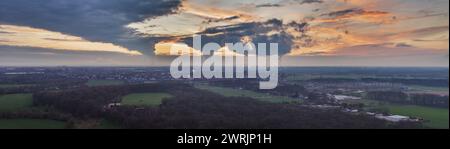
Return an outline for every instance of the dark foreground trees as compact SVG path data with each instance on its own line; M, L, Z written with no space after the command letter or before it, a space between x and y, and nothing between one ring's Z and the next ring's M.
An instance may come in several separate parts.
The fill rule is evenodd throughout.
M185 96L185 98L176 98L165 101L160 107L139 109L128 107L121 107L107 114L110 120L120 123L127 128L148 128L153 129L158 128L171 129L171 128L210 129L284 129L288 128L293 129L311 129L346 128L350 129L367 128L413 128L417 126L411 123L399 124L389 124L385 121L362 115L352 115L335 110L330 110L310 108L299 105L279 104L275 104L262 102L252 99L236 98L214 97L214 98L206 96L202 97L192 98Z
M166 84L160 84L90 88L58 92L49 92L36 94L34 99L36 105L52 106L60 111L66 112L78 117L87 118L103 118L121 125L123 128L154 129L170 129L175 128L182 129L186 128L197 129L227 129L231 128L240 129L248 129L252 128L256 129L271 128L279 129L284 128L300 128L304 129L313 128L417 128L417 125L413 123L390 123L367 116L361 115L355 115L342 112L338 110L310 108L299 104L278 104L268 103L249 98L239 97L226 97L206 91L196 89L190 86L183 84ZM121 96L138 92L167 92L175 96L166 100L159 106L155 107L121 106L105 109L105 105L112 102L119 102Z

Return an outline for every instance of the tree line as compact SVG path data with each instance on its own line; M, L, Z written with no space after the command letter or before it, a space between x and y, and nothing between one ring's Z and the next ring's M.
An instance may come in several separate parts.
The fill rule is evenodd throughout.
M443 108L448 108L449 106L449 96L445 96L432 94L410 94L410 95L403 92L393 91L373 91L367 93L366 97L371 100L375 100L389 102L393 103L406 104L418 105Z
M395 83L409 85L417 85L433 87L449 87L449 80L447 79L423 79L415 78L411 79L393 78L362 78L358 79L348 78L316 78L314 79L313 79L308 80L312 82L323 83L355 83L359 82L368 83L379 83L377 82L386 83Z

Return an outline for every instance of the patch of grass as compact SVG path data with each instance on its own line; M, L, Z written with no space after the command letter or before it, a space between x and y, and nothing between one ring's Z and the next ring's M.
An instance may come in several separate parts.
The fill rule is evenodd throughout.
M429 93L446 94L448 95L449 93L449 88L447 87L436 87L420 86L417 85L413 86L409 86L411 92L418 92Z
M130 94L122 98L122 102L120 102L124 105L143 106L158 106L162 103L163 99L172 97L172 95L165 93L136 93L134 94Z
M13 111L20 110L24 108L30 107L32 104L32 94L10 94L6 95L0 95L0 112L8 112Z
M124 83L123 81L117 80L89 80L86 84L86 85L91 87L100 86L108 86L119 85L123 85Z
M256 99L262 101L276 103L295 102L299 102L299 100L297 99L292 98L283 96L277 96L271 95L264 93L260 93L252 91L246 90L234 89L232 88L220 87L205 85L196 85L195 87L200 89L205 90L219 94L228 97L247 97Z
M0 88L14 88L25 87L29 87L34 85L32 84L0 84Z
M66 123L61 121L50 120L40 119L0 119L0 129L63 129L66 127Z
M422 118L426 120L425 125L426 126L433 128L444 129L448 129L449 127L449 110L447 109L436 108L420 106L410 105L399 105L392 104L388 105L383 106L388 109L389 109L390 113L400 115L410 116L414 117L418 117Z
M391 114L398 115L423 118L425 121L424 125L431 128L444 129L448 129L449 127L449 110L447 109L430 107L413 105L403 105L377 101L373 100L368 100L365 99L361 100L357 100L347 101L345 102L358 103L363 103L366 107L366 109L382 109Z
M350 100L344 100L343 103L352 104L356 104L361 103L365 105L366 107L371 108L381 106L379 105L383 103L378 101L373 100L359 99L352 99Z
M290 74L286 79L290 81L304 81L314 79L326 78L341 79L359 79L363 77L368 77L370 76L366 76L354 74L336 75L327 75L319 74L321 75L313 74Z

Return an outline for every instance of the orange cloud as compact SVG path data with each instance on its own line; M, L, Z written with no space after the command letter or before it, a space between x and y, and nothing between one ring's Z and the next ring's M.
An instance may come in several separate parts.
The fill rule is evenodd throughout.
M449 35L449 27L447 26L437 26L435 27L422 28L403 32L391 34L381 37L390 41L399 43L400 42L404 42L416 47L425 48L437 49L444 50L448 50L449 48L449 41L448 43Z
M333 53L337 49L359 45L372 44L381 42L375 37L365 36L367 35L350 34L335 28L321 27L310 27L307 33L310 37L306 39L295 40L293 48L288 55L292 56L305 55L328 55Z
M382 45L388 43L395 45L401 43L419 48L430 49L448 49L448 27L439 27L436 29L424 29L434 25L439 26L446 25L442 22L448 22L448 16L446 12L441 12L437 11L433 13L439 14L441 18L425 20L424 18L436 16L434 15L426 15L414 13L415 10L404 10L406 7L405 2L386 0L324 0L323 3L316 3L313 5L296 5L292 3L280 2L284 5L274 8L258 8L248 2L241 2L236 0L222 1L184 0L177 14L150 19L150 21L143 22L139 28L138 32L150 35L163 35L167 37L182 36L186 37L200 32L213 27L231 25L247 22L261 22L265 19L279 18L286 22L294 21L307 22L309 26L306 32L300 32L295 29L297 28L289 27L285 24L282 30L275 30L269 32L265 35L270 36L283 33L287 33L294 38L293 42L292 49L288 55L336 55L343 54L339 50L351 47L355 47L365 45ZM167 46L169 43L179 45L176 41L158 43L155 53L158 55L168 55L169 51ZM418 24L407 22L405 21L414 19ZM180 53L191 53L194 49L188 50ZM404 5L398 9L396 9L398 5ZM226 34L226 32L220 32L219 34ZM367 56L371 53L367 51ZM294 17L285 17L292 15ZM198 51L194 53L202 53Z
M199 49L195 49L184 43L179 42L179 38L173 38L173 39L162 41L156 44L155 45L154 49L155 49L154 53L158 56L180 56L184 55L199 56L203 56L204 54ZM236 51L231 50L227 47L223 47L214 51L214 56L245 56L242 54L234 52ZM172 48L178 52L172 53L174 52L171 53ZM243 39L248 39L249 41L249 37L243 37Z
M256 16L237 10L228 10L223 8L219 8L206 5L204 5L196 3L191 3L190 1L184 0L181 5L180 11L197 15L205 18L222 20L227 18L236 17L236 19L240 22L246 22L255 20Z
M339 49L338 49L331 53L329 53L330 55L349 56L377 56L392 57L396 56L423 55L421 56L428 55L443 55L449 52L447 51L432 49L426 49L406 46L402 47L395 44L375 44L373 45L362 45L350 47L346 47Z
M40 29L22 26L6 25L0 25L0 45L12 46L27 47L31 47L53 49L59 50L80 51L89 51L112 52L121 53L125 54L134 55L142 55L142 53L109 43L97 42L93 42L83 39L83 38L56 32Z
M390 3L388 4L392 5L391 0L384 1L376 0L335 0L336 2L345 3L347 5L360 7L366 9L374 9L379 8L385 3Z
M394 16L387 12L381 11L368 11L361 9L346 9L348 10L344 10L322 15L322 18L319 18L313 21L323 23L329 22L350 21L362 22L375 23L381 23L386 24L395 22L396 20L395 16Z
M219 56L227 57L230 56L244 56L243 54L237 53L227 47L223 47L214 52L214 55Z
M247 22L257 21L259 17L236 9L229 9L216 7L186 0L183 0L181 6L175 14L171 14L166 16L162 16L154 18L148 18L142 21L128 24L126 27L133 30L136 33L141 36L161 37L165 37L188 36L201 32L208 28L213 27L228 25L232 25Z
M292 56L307 55L340 55L363 56L369 56L382 55L386 56L393 55L421 53L443 53L448 52L448 26L441 26L439 27L424 28L403 32L391 32L379 34L367 34L347 33L333 28L315 27L311 27L307 34L313 35L308 43L302 40L296 41L295 42L296 47L288 55Z
M164 41L156 44L155 45L155 52L154 50L155 55L160 56L179 56L183 55L202 56L201 51L195 49L191 47L186 44L177 42L169 41ZM171 50L173 49L177 51L176 53L172 53Z

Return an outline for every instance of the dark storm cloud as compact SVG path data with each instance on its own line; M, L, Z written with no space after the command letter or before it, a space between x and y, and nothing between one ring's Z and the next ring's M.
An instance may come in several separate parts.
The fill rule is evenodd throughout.
M266 4L256 5L257 8L270 7L280 7L283 5L277 4L271 4L270 3Z
M412 47L414 46L404 43L399 43L395 45L395 46L400 48L403 47L407 48Z
M323 1L321 0L303 0L299 3L304 4L317 3L323 3Z
M306 4L319 3L323 3L323 1L321 0L292 0L295 2L301 4ZM257 8L272 7L281 7L284 5L278 4L267 3L265 4L256 5Z
M347 15L350 14L361 13L365 10L359 9L346 9L344 10L336 11L325 14L321 15L323 16L336 17Z
M294 37L290 34L284 31L287 28L294 28L294 30L301 32L305 32L305 28L307 27L307 23L300 23L292 22L287 24L283 24L281 20L276 19L272 19L265 22L259 22L245 23L234 25L216 27L207 29L203 32L199 33L199 35L206 35L202 37L202 45L210 42L214 42L218 43L223 46L226 43L235 43L240 42L243 36L248 36L252 38L253 43L279 43L279 54L283 55L289 52L297 37ZM186 38L181 40L191 46L192 46L192 38ZM279 33L276 34L268 35L268 33L274 31Z
M224 21L228 21L238 19L241 17L239 16L233 16L229 17L220 19L208 19L205 23L220 22Z
M135 40L124 36L128 31L122 26L132 22L142 20L149 17L154 17L164 15L173 12L180 4L180 0L0 0L0 23L25 26L30 26L36 28L40 28L64 33L82 37L94 41L103 41L121 44L125 44L123 40ZM142 49L143 43L136 49Z
M320 16L327 16L332 18L347 17L355 16L359 15L368 14L388 14L387 12L379 11L369 11L359 8L351 8L353 9L348 9L336 11L328 13L323 14ZM396 17L392 18L395 19L395 18Z

